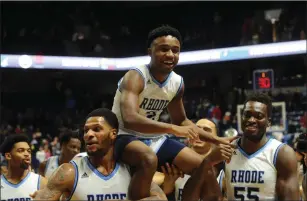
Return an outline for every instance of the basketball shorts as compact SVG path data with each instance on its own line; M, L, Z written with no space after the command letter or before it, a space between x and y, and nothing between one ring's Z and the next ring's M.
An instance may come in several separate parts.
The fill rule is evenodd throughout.
M161 166L164 166L166 162L167 163L171 164L180 151L185 147L185 145L176 140L171 138L167 135L162 136L155 138L143 138L139 136L130 135L124 134L122 134L117 136L117 138L115 142L115 155L116 159L120 159L125 148L129 143L137 140L141 141L148 146L156 153L158 160L158 168L159 172L161 170Z

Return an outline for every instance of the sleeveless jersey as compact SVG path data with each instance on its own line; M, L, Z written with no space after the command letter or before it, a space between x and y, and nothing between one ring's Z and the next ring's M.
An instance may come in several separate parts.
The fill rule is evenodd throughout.
M181 179L181 177L176 180L175 185L175 197L176 201L181 201L182 197L182 195L183 189L186 183L190 177L190 175L185 174L183 179L182 177Z
M1 174L1 201L29 201L32 199L29 195L33 193L38 190L39 190L40 184L40 175L36 174L32 172L29 172L25 178L17 184L13 184L8 181L3 174L2 176Z
M80 157L78 158L74 158L71 162L74 166L75 170L75 174L74 189L73 189L69 200L85 200L89 201L100 200L107 200L111 199L120 200L127 200L128 188L130 183L131 177L129 169L125 164L117 163L113 171L109 176L105 176L98 171L90 162L88 157Z
M59 156L51 156L53 157L48 158L46 164L45 171L45 175L43 175L47 178L49 178L52 174L59 166Z
M238 145L238 150L235 150L230 162L225 164L225 181L227 192L227 196L228 200L275 200L275 190L277 175L277 171L275 166L278 153L279 150L284 144L274 139L269 139L267 143L263 147L253 154L251 155L246 154ZM238 144L239 139L233 142Z
M132 70L136 71L143 77L144 83L144 87L143 91L139 94L139 114L145 117L149 118L153 120L158 121L163 110L167 107L169 103L178 93L183 85L183 78L179 75L174 72L171 72L168 77L163 83L159 83L151 74L149 70L149 66L143 65ZM145 137L151 138L158 137L162 135L150 134L145 134L135 131L124 128L124 126L120 108L121 90L120 86L123 78L118 82L118 88L115 95L112 110L116 115L118 119L119 123L119 134L128 134Z
M87 156L88 156L87 153L88 152L80 152L79 154L75 155L73 159L72 160L74 160L76 158Z

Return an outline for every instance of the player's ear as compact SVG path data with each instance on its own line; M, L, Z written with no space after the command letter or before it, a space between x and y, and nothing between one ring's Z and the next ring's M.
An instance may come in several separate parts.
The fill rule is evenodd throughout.
M9 153L5 153L5 158L6 160L10 160L11 158L11 154Z
M150 57L152 53L152 48L151 47L147 49L147 52Z
M271 119L269 118L267 122L267 127L270 127L271 125Z
M117 135L117 129L111 129L110 133L110 137L112 140L116 140L115 139Z

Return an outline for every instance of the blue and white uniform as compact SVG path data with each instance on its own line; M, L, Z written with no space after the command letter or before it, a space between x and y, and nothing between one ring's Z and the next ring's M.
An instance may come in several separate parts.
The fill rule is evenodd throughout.
M24 179L22 180L17 184L13 184L6 179L4 175L1 175L1 201L29 201L32 199L29 195L33 193L38 190L39 190L40 186L40 175L36 174L32 172L28 172L28 173Z
M179 93L183 86L183 78L174 72L171 72L168 77L163 83L159 83L151 74L149 65L143 65L136 68L132 69L139 73L143 79L144 85L144 89L139 95L138 103L139 107L138 113L142 116L153 120L158 121L162 112L166 109L168 105ZM115 144L117 156L122 153L126 145L135 140L141 140L156 152L159 160L159 166L167 162L171 162L184 147L184 145L173 139L169 139L169 133L153 134L147 133L147 134L126 128L125 128L123 119L121 113L121 109L120 105L122 92L121 91L122 78L118 84L118 88L115 95L112 110L117 116L119 123L119 135Z
M93 166L89 160L87 156L83 157L74 158L70 163L72 163L75 169L75 176L74 187L68 200L82 200L86 201L103 200L108 200L112 199L119 200L124 200L128 199L127 195L129 186L131 180L131 176L129 168L125 165L121 163L117 163L113 171L110 175L106 176L101 173Z
M225 181L227 192L227 198L230 200L275 200L275 189L277 177L276 162L279 150L284 144L274 139L269 139L267 143L263 147L253 154L249 155L242 150L239 146L232 157L230 163L225 164ZM240 138L233 143L238 143Z
M44 176L47 178L49 178L52 174L59 166L59 156L53 156L48 158L46 163L45 172Z

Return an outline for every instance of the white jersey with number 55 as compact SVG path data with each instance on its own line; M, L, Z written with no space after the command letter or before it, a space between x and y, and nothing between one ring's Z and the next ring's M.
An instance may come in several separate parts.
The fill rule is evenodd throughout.
M137 72L142 76L144 83L144 87L143 91L139 94L139 114L150 119L158 121L160 116L163 111L178 93L183 85L183 78L179 75L174 72L171 72L167 79L163 83L159 83L151 74L149 70L150 67L148 65L144 65L133 69ZM147 137L151 138L161 136L154 134L153 135L147 134L145 135L139 132L130 130L125 128L124 127L123 121L120 108L121 92L121 84L123 78L118 82L118 88L115 95L114 100L112 111L115 113L119 121L119 134L130 134L143 137Z
M269 139L265 145L256 152L250 155L246 154L238 145L238 149L234 153L231 160L229 164L225 164L225 181L227 192L227 199L230 200L239 200L237 201L250 200L258 201L261 200L275 200L275 189L277 177L276 162L279 150L284 144L274 139ZM237 140L233 143L238 143L239 140Z

